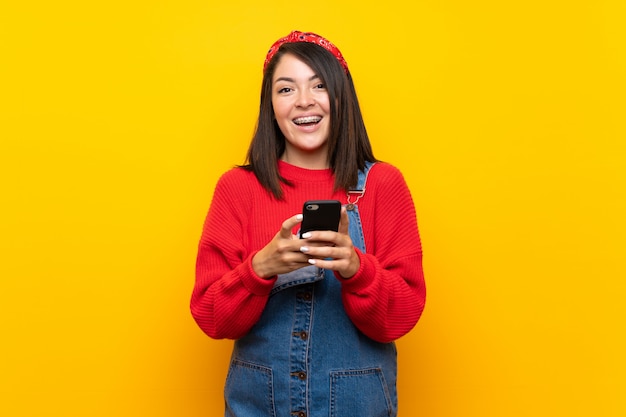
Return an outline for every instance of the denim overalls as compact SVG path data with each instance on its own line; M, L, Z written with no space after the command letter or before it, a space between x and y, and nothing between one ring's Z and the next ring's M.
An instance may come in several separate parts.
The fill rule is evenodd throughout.
M397 415L397 397L396 386L397 368L395 343L378 343L361 333L353 324L345 312L341 297L341 284L331 271L325 271L314 266L310 266L279 276L260 319L248 334L235 342L225 388L226 417L391 417ZM350 205L348 212L350 223L349 232L354 245L365 253L365 244L357 205ZM372 164L368 164L364 172L359 172L358 189L364 191L367 173Z

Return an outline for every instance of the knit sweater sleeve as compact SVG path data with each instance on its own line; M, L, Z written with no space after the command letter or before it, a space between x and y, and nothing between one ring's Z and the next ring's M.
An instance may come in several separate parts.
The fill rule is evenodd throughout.
M222 176L216 186L210 208L205 221L198 249L196 264L196 279L191 300L191 313L198 325L208 336L218 339L224 338L235 339L243 337L258 320L265 306L274 281L261 278L253 271L251 261L256 252L247 253L244 242L246 230L245 220L249 202L248 194L244 188L246 183L241 169L235 169Z
M349 279L340 279L342 283L342 295L344 306L353 323L365 334L371 338L380 342L390 342L402 336L412 329L419 319L424 309L426 292L422 264L422 249L418 230L414 204L408 187L399 170L388 164L379 163L375 165L369 175L366 194L359 205L367 246L367 254L357 251L362 265L356 275Z

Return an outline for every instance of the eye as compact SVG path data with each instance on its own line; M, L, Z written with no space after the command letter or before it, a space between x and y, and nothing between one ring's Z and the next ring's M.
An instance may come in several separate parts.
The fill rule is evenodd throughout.
M293 90L289 87L283 87L277 90L278 94L283 94L291 92Z
M313 88L320 89L325 89L325 85L322 83L320 83L314 86L316 87Z

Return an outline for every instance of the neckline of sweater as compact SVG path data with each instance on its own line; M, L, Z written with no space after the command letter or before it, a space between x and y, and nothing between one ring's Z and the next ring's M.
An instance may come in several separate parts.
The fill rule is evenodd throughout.
M279 173L287 180L311 182L321 182L328 181L333 179L333 174L331 168L321 169L308 169L293 165L279 159L278 164Z

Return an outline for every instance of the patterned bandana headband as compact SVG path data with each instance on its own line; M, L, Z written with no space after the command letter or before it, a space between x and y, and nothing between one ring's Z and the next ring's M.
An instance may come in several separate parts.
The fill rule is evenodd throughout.
M347 63L338 48L328 40L316 34L309 32L292 31L289 35L278 40L274 43L268 52L263 67L263 71L264 73L269 63L283 44L287 43L304 42L313 43L322 47L331 53L337 59L344 69L345 72L348 73L348 68Z

